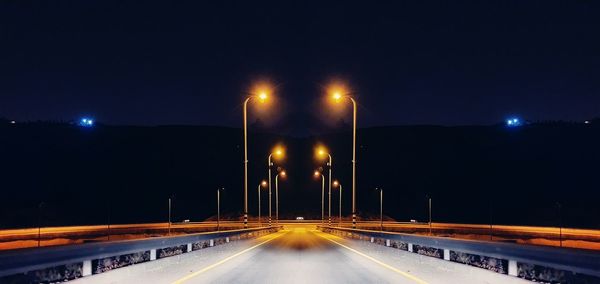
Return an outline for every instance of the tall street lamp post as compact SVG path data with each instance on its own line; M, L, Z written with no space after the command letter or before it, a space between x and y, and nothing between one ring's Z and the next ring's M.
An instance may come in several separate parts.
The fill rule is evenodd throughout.
M243 123L244 145L244 217L243 215L244 223L244 228L248 228L248 189L247 185L248 177L248 166L247 131L247 105L249 101L253 98L258 98L263 103L268 97L267 90L260 90L257 95L251 95L246 98L243 103Z
M331 96L335 101L339 101L344 98L348 98L352 102L353 106L353 143L352 166L352 227L356 229L356 167L356 140L357 110L357 104L353 97L348 94L344 94L339 90L334 90Z

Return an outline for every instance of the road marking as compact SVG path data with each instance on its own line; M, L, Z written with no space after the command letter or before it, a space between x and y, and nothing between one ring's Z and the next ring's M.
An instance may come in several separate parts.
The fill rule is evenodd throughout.
M374 258L370 256L360 252L341 243L327 237L323 236L321 231L318 231L318 236L334 243L359 255L364 257L380 265L401 275L409 279L421 284L428 284L427 282L410 274L400 270L394 267Z
M258 247L278 238L288 233L287 229L285 232L277 235L267 240L253 246L221 260L200 270L190 274L180 279L173 282L171 283L174 284L180 284L193 278L203 273L224 263L234 258L250 251Z

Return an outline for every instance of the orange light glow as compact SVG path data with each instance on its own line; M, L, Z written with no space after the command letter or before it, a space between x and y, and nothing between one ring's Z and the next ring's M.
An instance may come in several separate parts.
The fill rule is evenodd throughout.
M339 184L340 183L336 180L332 183L334 184L332 185L337 187Z
M285 171L281 171L280 174L283 178L284 177L286 176L286 172Z
M285 150L283 146L277 145L272 151L272 155L273 155L277 158L283 158L285 154Z
M265 102L271 97L273 93L273 89L272 85L267 82L259 82L254 85L250 93L258 98L260 102Z
M315 177L319 177L320 176L320 172L319 171L315 171L314 174Z
M266 187L268 183L266 183L268 182L264 180L261 182L261 186Z
M327 148L321 145L320 145L315 148L315 153L318 159L326 158L329 154L329 152Z
M327 87L327 94L334 102L338 102L346 95L350 92L346 86L342 83L336 82L334 82Z

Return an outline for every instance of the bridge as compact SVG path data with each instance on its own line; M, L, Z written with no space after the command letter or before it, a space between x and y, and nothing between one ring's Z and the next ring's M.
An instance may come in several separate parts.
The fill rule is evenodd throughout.
M281 220L268 227L250 221L251 228L245 229L243 222L229 221L219 223L223 230L215 231L217 223L213 222L169 224L160 223L152 224L122 225L113 227L113 239L70 245L15 249L0 252L0 280L15 283L71 280L75 283L275 283L449 283L523 283L527 280L579 280L594 281L600 278L600 253L592 250L541 246L436 236L425 234L409 234L390 231L400 228L429 228L428 224L385 222L382 231L379 222L367 221L357 223L360 229L352 229L351 221L329 226L320 220L300 221ZM79 238L107 229L101 226L44 228L47 239L54 234ZM155 237L139 236L133 239L119 240L119 233L129 234L138 231L155 230ZM436 224L436 230L474 228L478 225ZM541 232L546 233L550 228L514 228L520 234ZM27 237L31 230L23 229L20 237ZM580 237L593 237L591 230L583 233ZM199 234L184 230L203 230ZM172 236L166 232L170 227ZM6 238L7 230L1 235Z

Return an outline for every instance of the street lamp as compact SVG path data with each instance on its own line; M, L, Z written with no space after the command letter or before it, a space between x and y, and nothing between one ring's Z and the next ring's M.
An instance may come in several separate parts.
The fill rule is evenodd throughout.
M325 180L324 176L319 170L315 170L314 175L317 179L320 175L322 179L322 213L322 217L321 220L323 224L324 222L324 196Z
M244 144L244 228L248 228L248 189L247 185L248 167L248 162L247 139L247 105L250 100L254 98L258 99L260 102L264 102L269 98L270 88L267 86L260 86L244 100L243 105L243 122Z
M172 203L172 197L174 196L170 196L168 199L168 235L170 235L171 231L171 227L172 223L171 219Z
M430 195L426 195L426 196L428 199L428 210L429 222L428 220L429 226L429 235L433 234L432 233L432 199Z
M217 191L217 231L221 230L220 229L220 191L224 190L224 188L218 188Z
M339 225L341 228L342 216L342 184L337 181L337 180L333 182L333 186L338 187L339 187Z
M379 191L380 191L380 230L383 231L383 188L374 188Z
M324 147L320 147L318 148L317 149L317 155L320 157L328 156L329 160L327 164L329 168L329 176L328 174L329 182L329 190L328 194L329 198L328 205L329 212L328 213L328 223L330 227L331 225L331 192L332 164L332 156L328 153Z
M271 198L271 168L273 165L271 159L274 154L277 158L282 158L284 154L284 149L280 146L278 146L269 154L268 159L268 182L269 202L269 226L271 226L272 222L272 216L271 203L272 205Z
M261 225L261 196L260 191L261 187L264 188L268 187L267 186L267 181L264 180L260 183L259 184L257 189L258 197L258 220L259 228Z
M356 229L356 132L357 110L357 104L353 97L346 91L340 86L331 86L329 92L331 97L335 102L339 102L345 98L349 99L353 105L353 145L352 168L352 227Z
M278 178L281 174L282 178L286 177L286 173L285 170L282 170L276 175L275 180L275 191L276 199L276 221L278 225L279 223L279 213L278 206L279 202L278 195Z

